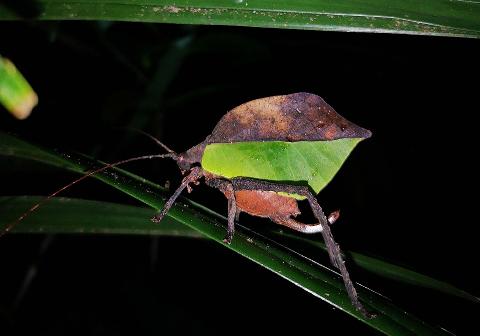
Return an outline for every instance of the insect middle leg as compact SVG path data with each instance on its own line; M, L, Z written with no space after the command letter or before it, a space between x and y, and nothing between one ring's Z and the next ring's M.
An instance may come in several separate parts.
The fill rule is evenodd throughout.
M301 195L306 197L314 214L322 228L321 232L327 247L330 259L333 265L337 267L340 271L348 294L354 307L367 317L373 317L373 315L366 310L359 300L357 292L354 286L344 262L339 245L335 241L328 224L329 222L317 200L308 187L304 186L289 185L250 178L238 177L240 178L233 178L231 182L235 191L244 190L254 190L282 192Z
M240 209L237 206L235 198L235 194L232 183L227 180L219 178L210 178L206 177L206 184L211 187L219 189L225 196L228 201L228 220L227 233L224 239L224 243L230 244L233 238L234 233L235 229L235 221L237 220L240 213Z

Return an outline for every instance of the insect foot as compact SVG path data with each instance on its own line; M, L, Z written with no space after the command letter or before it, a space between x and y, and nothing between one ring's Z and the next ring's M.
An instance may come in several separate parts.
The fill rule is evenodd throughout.
M235 232L231 231L227 230L227 233L224 239L223 240L224 243L228 245L230 245L232 241L234 233Z

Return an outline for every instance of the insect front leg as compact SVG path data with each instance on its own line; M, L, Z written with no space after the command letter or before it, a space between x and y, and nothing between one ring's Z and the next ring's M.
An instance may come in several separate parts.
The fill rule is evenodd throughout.
M153 222L157 223L161 221L169 210L183 190L187 187L189 188L189 183L196 183L203 175L203 170L199 167L193 167L190 172L182 181L182 182L171 197L168 200L161 211L151 218Z
M329 222L317 200L308 187L304 186L289 185L250 178L241 177L232 179L232 184L235 191L242 190L256 190L282 192L301 195L306 197L309 203L313 213L319 222L322 228L321 232L325 242L332 264L340 270L348 295L354 307L366 317L374 317L374 315L367 311L359 300L358 295L344 262L339 245L335 241L329 226Z

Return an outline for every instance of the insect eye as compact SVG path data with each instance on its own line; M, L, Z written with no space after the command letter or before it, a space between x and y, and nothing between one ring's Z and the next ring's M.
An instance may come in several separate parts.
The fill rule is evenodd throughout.
M180 159L177 162L177 164L182 171L186 171L190 170L191 166L191 164L182 158L178 158Z

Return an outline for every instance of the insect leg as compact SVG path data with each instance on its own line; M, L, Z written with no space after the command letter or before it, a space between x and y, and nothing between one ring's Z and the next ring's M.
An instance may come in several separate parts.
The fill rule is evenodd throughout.
M190 183L194 183L200 179L203 175L203 170L199 167L193 167L190 172L182 181L182 182L171 197L168 200L161 211L151 218L153 222L157 223L161 221L169 210L175 201L181 193Z
M234 190L260 190L267 191L284 192L301 195L306 197L315 216L319 222L323 229L321 232L327 247L330 259L333 265L337 267L340 271L349 297L354 307L366 317L373 317L373 315L366 310L359 300L357 292L354 286L344 262L339 245L335 241L328 224L328 220L312 192L305 186L290 185L268 181L254 179L250 178L241 177L232 179Z
M235 214L235 221L238 222L239 222L239 217L241 213L241 210L237 208L237 210Z
M216 178L210 179L206 178L206 184L210 186L218 189L224 194L228 201L228 220L227 233L224 239L224 243L230 244L233 238L234 233L235 229L235 222L240 212L238 208L236 203L234 190L232 184L227 180Z
M235 219L237 212L237 208L233 186L232 187L231 183L228 183L227 188L227 193L229 194L228 201L228 221L227 234L223 241L224 241L224 243L230 244L232 240L234 234L235 226Z

